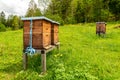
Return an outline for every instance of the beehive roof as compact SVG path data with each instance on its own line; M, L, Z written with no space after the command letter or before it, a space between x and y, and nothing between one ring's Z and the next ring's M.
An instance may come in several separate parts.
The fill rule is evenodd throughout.
M24 21L25 20L46 20L52 23L59 24L61 24L48 18L43 16L38 16L40 17L24 17L20 19Z
M98 24L107 24L104 22L95 22Z

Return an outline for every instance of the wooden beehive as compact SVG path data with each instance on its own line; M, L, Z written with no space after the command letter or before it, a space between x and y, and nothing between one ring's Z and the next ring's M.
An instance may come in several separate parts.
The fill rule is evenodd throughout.
M104 34L106 33L106 23L104 22L97 22L96 25L96 34L99 34L100 36L101 33Z
M54 45L59 42L58 34L59 30L59 24L53 23L52 22L51 31L51 44Z
M33 24L32 25L32 47L35 49L43 49L51 45L51 40L52 40L51 36L52 38L51 33L52 30L51 29L52 24L60 24L56 22L49 19L45 17L30 17L26 18L22 18L24 24L23 29L23 41L24 49L25 49L29 46L30 36L30 21L31 19Z

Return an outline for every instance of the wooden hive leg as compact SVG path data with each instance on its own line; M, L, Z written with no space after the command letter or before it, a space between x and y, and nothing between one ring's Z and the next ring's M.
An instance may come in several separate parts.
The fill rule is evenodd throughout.
M46 71L46 53L44 49L42 52L41 50L41 58L42 70L43 75Z
M57 45L58 53L60 49L60 44Z
M23 67L25 71L27 68L28 57L26 53L23 53Z
M101 36L101 32L99 32L98 35Z

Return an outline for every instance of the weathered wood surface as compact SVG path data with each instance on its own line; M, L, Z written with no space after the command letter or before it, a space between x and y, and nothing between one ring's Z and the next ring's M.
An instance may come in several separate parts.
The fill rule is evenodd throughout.
M51 44L54 45L58 42L59 42L59 36L58 38L59 29L59 25L57 24L52 24L51 29Z
M45 51L41 51L41 60L42 68L42 72L45 73L46 71L46 52Z
M97 22L96 25L96 35L97 33L100 37L100 34L105 34L106 32L106 23L104 22Z
M25 71L27 68L27 64L28 66L27 62L28 64L28 58L27 54L23 53L23 67Z
M32 47L35 49L41 49L47 46L51 45L51 22L44 20L33 20L32 33ZM22 21L24 22L23 31L24 31L23 34L23 41L24 49L27 49L25 48L29 46L30 34L30 21L28 20L29 21L24 20L26 21Z

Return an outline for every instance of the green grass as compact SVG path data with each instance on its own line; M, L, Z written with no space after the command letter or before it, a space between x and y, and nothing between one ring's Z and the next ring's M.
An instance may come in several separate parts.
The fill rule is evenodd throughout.
M22 57L23 41L22 36L23 34L22 30L14 31L0 32L0 80L50 80L120 80L120 33L120 29L114 29L115 26L120 25L120 24L116 22L112 22L107 24L107 32L105 36L106 37L100 37L95 34L95 23L82 24L72 25L68 25L60 26L59 29L59 38L61 45L60 44L60 49L59 53L56 49L51 52L50 51L47 55L47 72L44 76L40 75L41 71L41 59L40 55L35 55L31 57L29 55L29 60L28 64L29 66L27 70L23 72L22 61Z

